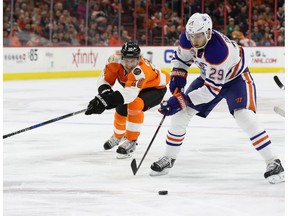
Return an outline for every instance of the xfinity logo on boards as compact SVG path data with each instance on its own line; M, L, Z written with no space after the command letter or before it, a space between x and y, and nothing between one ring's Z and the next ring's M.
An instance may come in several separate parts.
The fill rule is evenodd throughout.
M78 49L76 53L72 53L73 59L72 64L75 64L77 68L80 64L92 64L94 68L95 66L97 61L98 53L94 53L91 49L90 52L81 52L81 49Z

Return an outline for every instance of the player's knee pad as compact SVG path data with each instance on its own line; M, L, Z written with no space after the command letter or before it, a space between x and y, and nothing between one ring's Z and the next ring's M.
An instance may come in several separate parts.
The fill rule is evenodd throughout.
M139 97L137 97L134 101L129 104L128 105L128 115L138 115L143 112L144 104L143 100Z
M252 110L244 109L234 110L234 117L238 126L246 132L250 136L252 136L258 133L261 129L256 115Z

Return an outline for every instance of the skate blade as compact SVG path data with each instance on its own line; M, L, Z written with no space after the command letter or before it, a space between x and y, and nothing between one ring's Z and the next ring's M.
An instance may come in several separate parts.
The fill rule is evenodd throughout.
M169 168L166 168L166 169L160 172L154 171L153 170L150 172L150 176L154 176L152 177L157 176L161 176L165 175L169 173Z
M270 184L277 184L285 181L285 174L286 173L282 172L281 173L277 175L273 175L266 178Z
M127 154L120 154L118 153L116 157L118 159L123 159L130 158L132 156L131 153Z

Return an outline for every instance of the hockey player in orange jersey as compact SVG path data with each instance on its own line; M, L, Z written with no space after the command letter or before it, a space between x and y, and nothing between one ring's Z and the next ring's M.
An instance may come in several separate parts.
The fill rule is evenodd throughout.
M104 113L102 112L107 109L117 108L114 115L114 134L104 144L104 149L108 150L119 144L121 141L125 141L117 148L117 158L126 158L131 156L131 153L135 151L138 137L139 137L144 119L144 112L152 107L160 104L166 92L166 86L170 79L170 75L157 68L139 54L141 51L137 43L131 42L127 42L122 46L121 55L117 54L110 56L102 74L98 81L98 95L91 101L90 101L86 112L84 113L87 115ZM119 90L113 91L111 87L115 84L116 80L124 87Z

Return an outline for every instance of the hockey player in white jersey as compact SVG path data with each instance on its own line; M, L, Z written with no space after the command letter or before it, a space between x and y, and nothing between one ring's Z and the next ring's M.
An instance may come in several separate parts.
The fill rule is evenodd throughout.
M171 62L172 66L170 85L169 86L171 93L178 89L178 93L169 98L169 100L162 102L159 111L163 114L172 115L171 124L168 131L166 141L166 150L164 156L151 165L151 176L165 175L173 166L182 144L185 137L186 129L191 118L195 115L197 115L205 118L222 99L226 99L229 110L234 117L238 125L248 136L253 146L263 158L267 165L264 177L272 184L284 181L284 169L278 157L273 154L271 147L271 141L268 135L256 118L256 91L255 84L247 66L247 60L244 49L224 35L216 30L212 29L212 20L208 14L195 13L189 19L186 25L186 31L180 35L180 44ZM188 69L193 63L197 65L201 71L201 75L191 83L184 94L184 90Z

